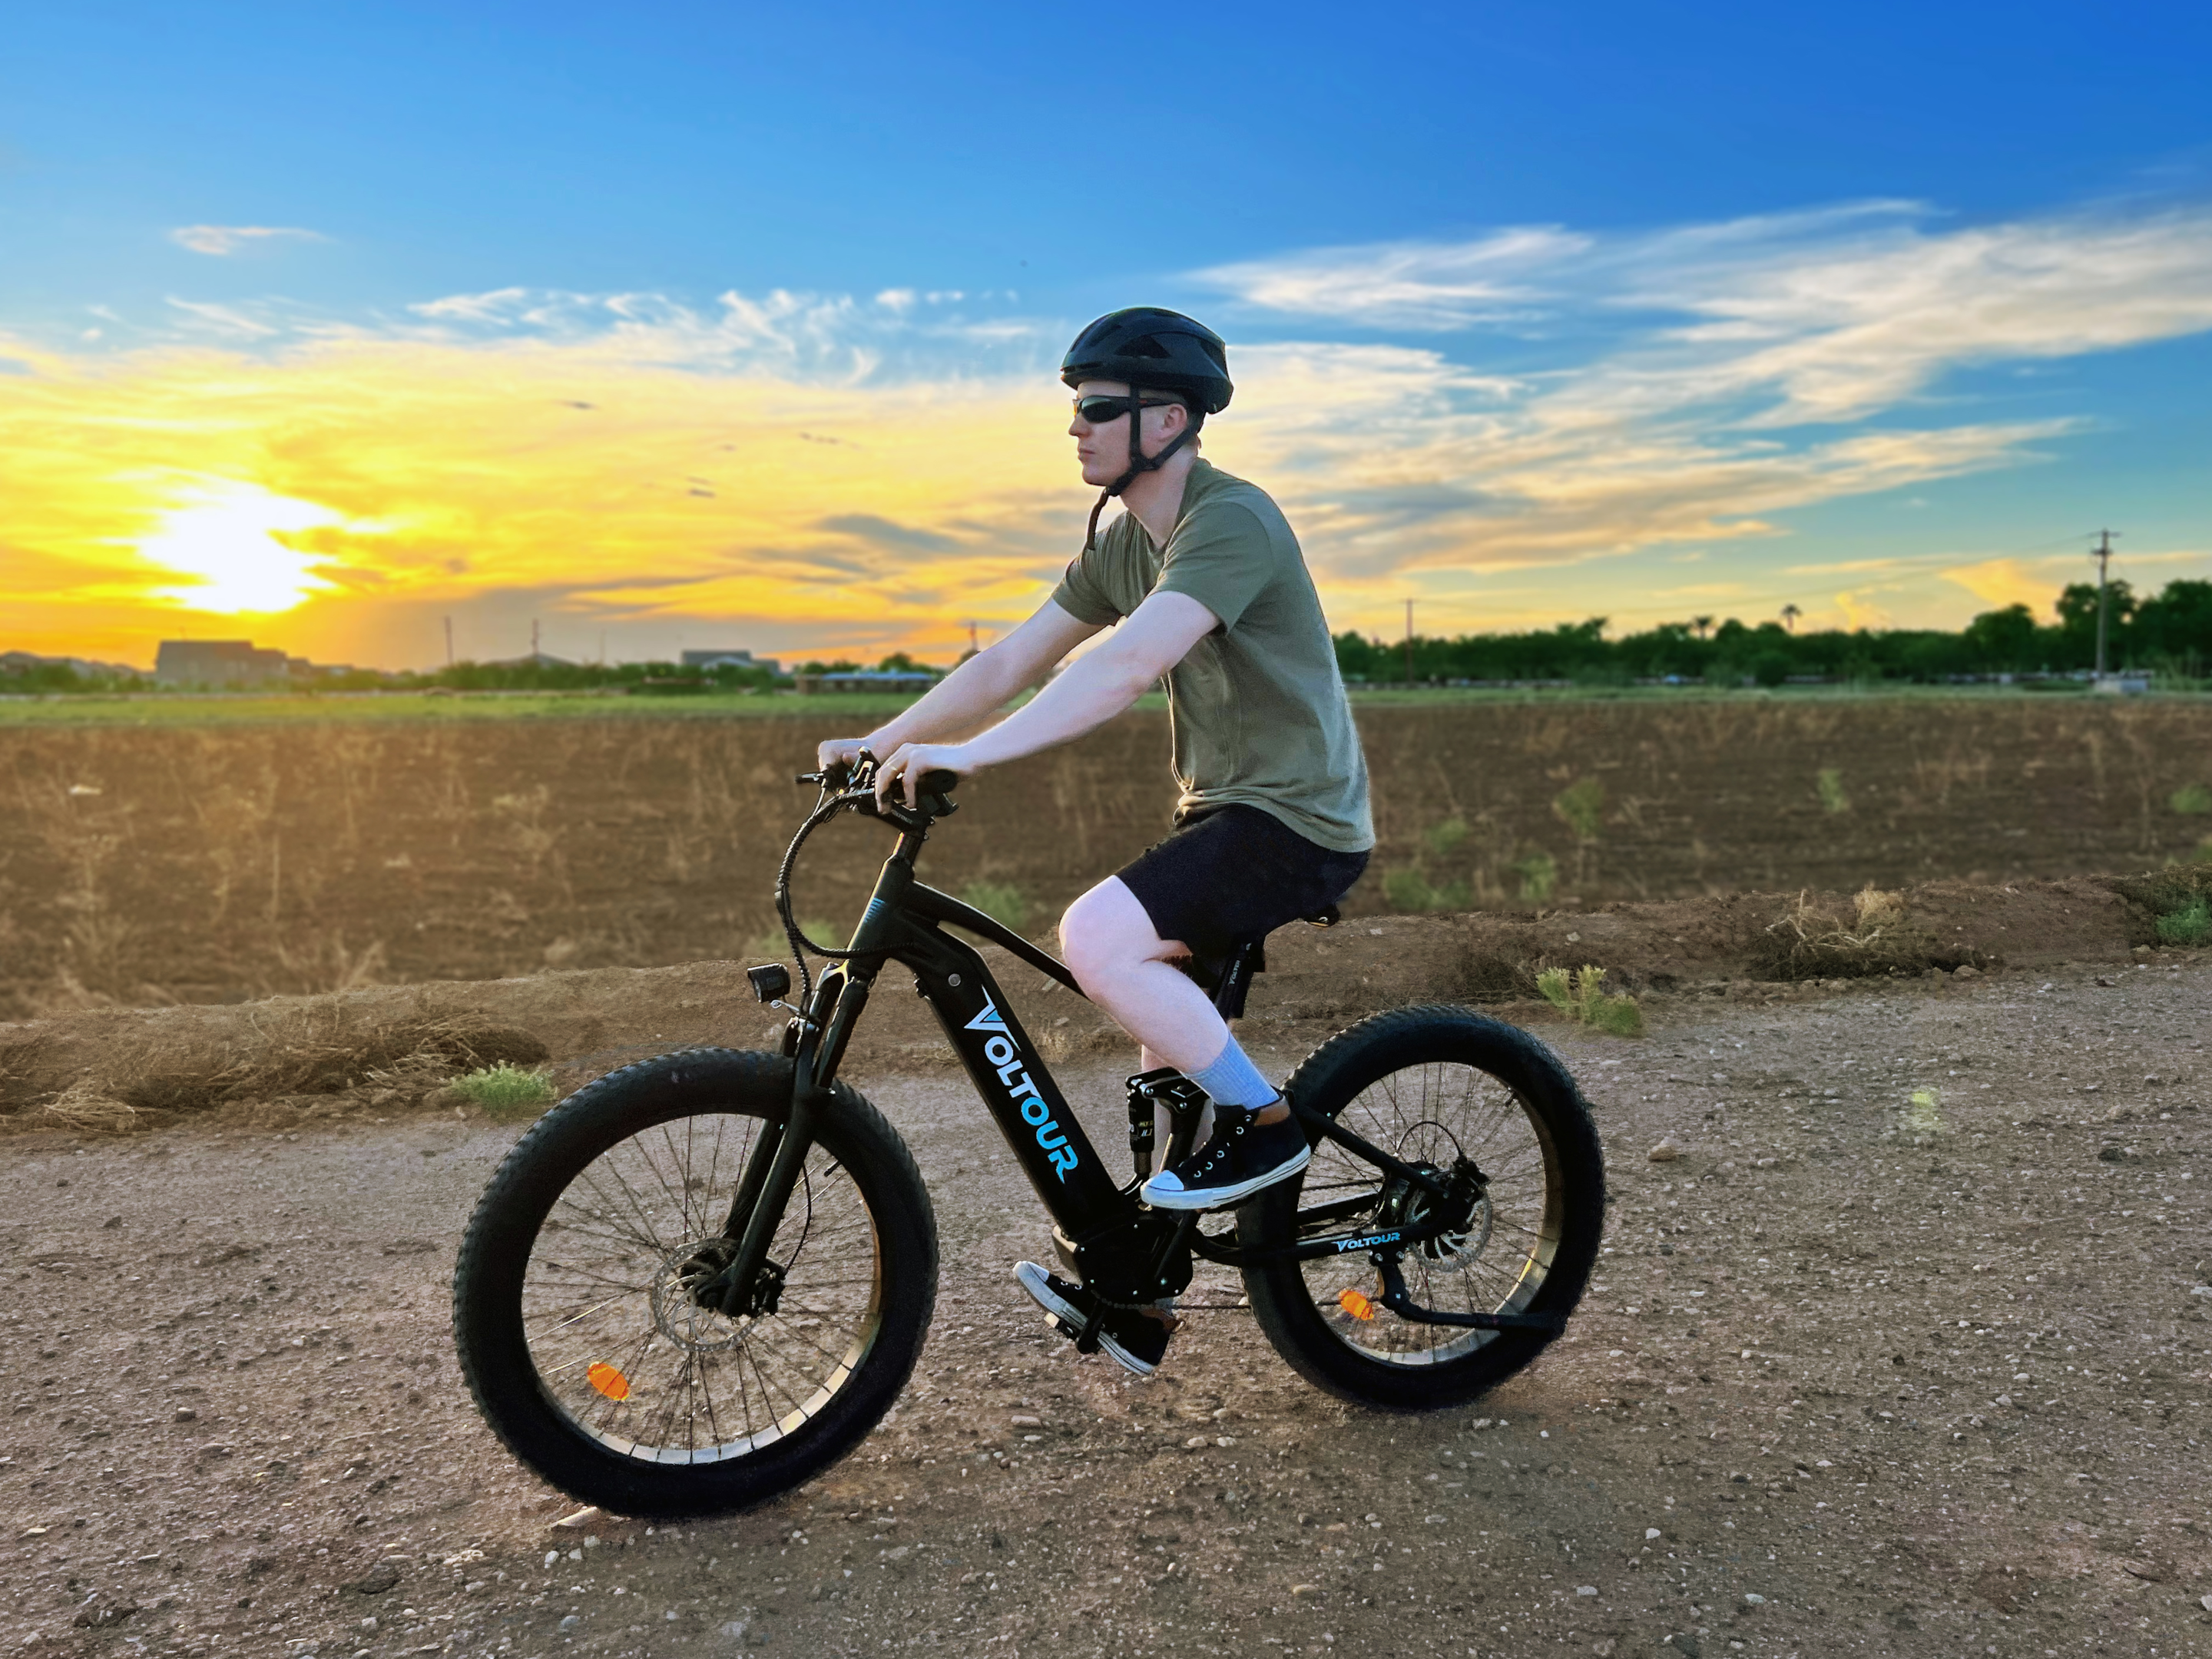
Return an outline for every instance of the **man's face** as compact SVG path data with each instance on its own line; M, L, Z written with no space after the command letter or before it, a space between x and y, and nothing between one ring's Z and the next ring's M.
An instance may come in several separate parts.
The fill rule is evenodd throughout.
M1092 424L1078 414L1071 421L1068 434L1076 440L1077 454L1085 483L1103 489L1121 476L1131 462L1128 439L1131 422L1126 413L1110 421ZM1155 456L1188 424L1188 411L1177 402L1141 410L1144 453ZM1095 397L1127 397L1130 387L1121 382L1088 380L1076 387L1076 399Z

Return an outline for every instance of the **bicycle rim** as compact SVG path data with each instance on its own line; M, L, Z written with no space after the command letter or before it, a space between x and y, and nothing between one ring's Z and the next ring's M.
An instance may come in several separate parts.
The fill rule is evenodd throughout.
M1538 1296L1559 1249L1565 1223L1564 1180L1558 1150L1544 1121L1506 1085L1480 1069L1458 1061L1431 1061L1387 1073L1359 1091L1337 1116L1340 1124L1407 1163L1449 1173L1458 1158L1472 1159L1487 1180L1471 1212L1442 1237L1407 1248L1398 1259L1407 1289L1414 1304L1443 1313L1518 1312ZM1381 1307L1382 1277L1367 1255L1328 1257L1301 1264L1305 1287L1328 1329L1344 1345L1368 1359L1406 1366L1449 1364L1498 1339L1500 1333L1409 1322ZM1315 1148L1300 1195L1301 1207L1342 1203L1368 1191L1376 1194L1379 1226L1385 1191L1376 1168L1325 1139ZM1301 1225L1305 1236L1340 1232L1345 1221ZM1420 1220L1415 1212L1390 1219Z
M818 1415L846 1385L875 1343L882 1324L882 1256L876 1227L848 1170L818 1144L811 1149L769 1252L787 1276L775 1313L733 1319L697 1305L684 1285L701 1252L720 1240L732 1193L763 1124L737 1113L677 1118L620 1140L580 1170L553 1206L532 1245L521 1294L525 1341L540 1389L574 1429L616 1454L647 1462L699 1466L742 1458L797 1431Z

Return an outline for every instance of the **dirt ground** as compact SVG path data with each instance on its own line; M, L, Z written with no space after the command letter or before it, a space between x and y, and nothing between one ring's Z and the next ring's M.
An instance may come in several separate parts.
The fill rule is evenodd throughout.
M240 1002L271 994L728 958L773 931L771 877L805 800L789 780L851 716L617 718L0 728L0 1018L93 1006ZM2212 702L2052 696L1787 697L1740 696L1359 708L1381 842L1349 910L1533 911L1768 891L1962 881L1990 885L2194 860L2212 826L2203 789L2212 785ZM924 875L951 891L988 881L1042 931L1076 893L1163 836L1171 798L1164 716L1137 712L1077 744L976 780L931 844ZM803 915L850 927L887 848L880 830L848 823L817 838L798 889Z
M2212 1379L2212 1078L2204 953L2129 952L2121 905L2105 895L2106 960L1818 988L1655 992L1650 1036L1626 1042L1544 1024L1590 1097L1607 1146L1613 1201L1601 1272L1571 1330L1531 1370L1477 1406L1413 1417L1347 1408L1297 1380L1214 1278L1158 1376L1138 1383L1047 1334L1008 1270L1047 1245L1042 1217L960 1079L890 1039L849 1073L909 1138L934 1194L945 1246L937 1324L910 1392L872 1440L815 1484L751 1515L660 1529L605 1517L556 1525L573 1506L515 1468L473 1414L452 1360L447 1290L458 1230L515 1131L443 1111L313 1117L295 1103L203 1112L127 1138L19 1132L0 1161L0 1272L6 1273L5 1647L27 1654L647 1656L730 1653L1253 1654L1712 1656L2212 1654L2212 1522L2203 1498ZM1249 1036L1263 1060L1285 1068L1337 1023L1289 982L1331 959L1292 962ZM1064 1081L1108 1146L1122 1058L1072 1042ZM577 1054L589 975L514 990L571 1011L548 1044ZM704 994L688 1012L649 975L646 994L702 1029L758 1021Z

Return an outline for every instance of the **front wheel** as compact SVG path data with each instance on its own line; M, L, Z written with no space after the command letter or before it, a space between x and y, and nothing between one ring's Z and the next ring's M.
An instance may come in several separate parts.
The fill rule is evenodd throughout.
M1597 1256L1604 1202L1602 1158L1596 1133L1573 1080L1546 1045L1518 1029L1452 1006L1393 1010L1350 1028L1313 1053L1285 1086L1302 1109L1333 1119L1395 1158L1451 1179L1460 1196L1448 1217L1427 1212L1433 1200L1326 1138L1301 1176L1267 1189L1237 1212L1237 1243L1255 1254L1308 1240L1393 1227L1425 1227L1436 1236L1389 1254L1414 1304L1443 1312L1545 1316L1562 1322L1579 1301ZM1382 1407L1415 1410L1461 1403L1492 1388L1534 1360L1553 1334L1528 1328L1489 1331L1408 1321L1383 1308L1382 1255L1354 1251L1302 1261L1280 1260L1245 1267L1243 1276L1258 1324L1285 1359L1309 1381L1344 1398Z
M772 1311L732 1318L699 1305L688 1289L722 1240L734 1189L761 1138L788 1118L793 1063L775 1055L703 1048L661 1056L597 1079L542 1118L513 1149L487 1188L465 1235L455 1276L454 1328L462 1370L483 1415L512 1452L557 1488L619 1515L676 1517L744 1508L795 1487L849 1451L891 1407L920 1353L934 1301L938 1243L927 1193L905 1144L865 1098L837 1085L769 1251L783 1282Z

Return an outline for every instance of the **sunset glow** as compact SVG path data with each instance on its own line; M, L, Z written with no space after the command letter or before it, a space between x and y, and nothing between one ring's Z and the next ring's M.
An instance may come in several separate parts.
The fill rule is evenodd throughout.
M1061 132L1067 66L1097 50L1079 18L1043 8L957 33L890 8L859 29L812 14L682 9L612 34L504 13L477 33L409 12L289 11L284 29L125 26L51 7L21 32L0 155L0 647L149 665L162 638L242 636L313 659L399 669L522 655L662 661L690 645L874 661L898 649L942 663L1043 602L1092 505L1071 456L1060 354L1103 311L1158 303L1200 317L1229 340L1236 397L1205 428L1204 453L1284 507L1335 629L1452 635L1605 619L1615 633L1707 615L1830 627L1946 627L2015 601L2046 616L2101 526L2120 532L2115 574L2142 590L2212 573L2205 352L2212 347L2212 198L2183 164L2201 145L2200 59L2148 24L2046 51L2048 31L1972 7L1911 14L1909 52L1883 21L1853 12L1687 25L1666 10L1534 9L1471 24L1449 9L1369 28L1309 8L1310 27L1179 17L1179 49L1209 64L1192 178L1139 167L1122 228L1109 228L1095 135ZM2085 64L2108 64L2130 89L2126 123L2051 123Z
M335 585L315 572L322 559L278 538L343 525L341 514L312 502L270 494L251 484L216 480L191 486L185 501L162 515L158 528L137 544L142 556L191 580L183 586L149 588L150 597L171 599L192 611L232 615L280 613L292 609L317 592L333 591Z

